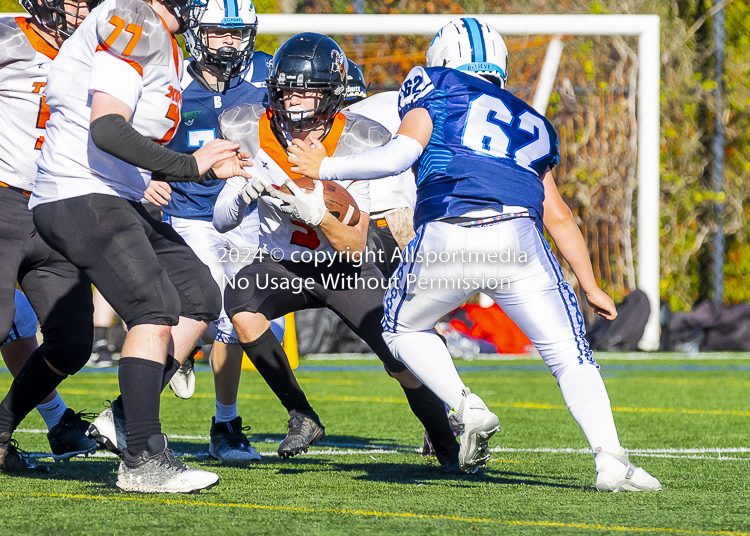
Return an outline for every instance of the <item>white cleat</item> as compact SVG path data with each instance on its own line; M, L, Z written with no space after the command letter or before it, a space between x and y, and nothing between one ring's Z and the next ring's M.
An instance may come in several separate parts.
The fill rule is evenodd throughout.
M116 418L113 412L112 405L118 405L117 398L111 405L97 416L92 423L87 432L87 436L93 439L104 448L114 453L119 455L126 447L125 420Z
M469 388L465 388L463 398L459 409L448 418L452 421L453 428L459 432L460 447L459 454L459 465L462 471L470 473L475 472L477 468L485 465L490 458L490 454L488 444L491 437L500 430L499 419L495 414L491 412L481 398L470 392Z
M195 391L194 353L191 353L175 374L170 381L169 386L176 396L183 399L188 399L192 397Z
M640 467L636 467L630 462L626 451L622 447L617 455L603 451L599 446L595 451L595 463L597 474L596 487L597 491L610 491L614 492L625 491L661 491L662 487L658 480Z
M147 449L132 457L123 452L123 459L119 467L117 486L120 491L127 492L154 493L196 493L204 489L211 489L218 481L220 476L211 472L189 467L175 458L173 450L169 449L166 434L157 434L148 439Z

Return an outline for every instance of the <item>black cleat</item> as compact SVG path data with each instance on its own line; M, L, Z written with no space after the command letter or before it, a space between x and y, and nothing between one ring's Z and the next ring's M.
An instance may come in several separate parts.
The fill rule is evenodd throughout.
M82 418L85 416L90 418L96 416L93 414L75 413L71 408L67 408L61 418L60 422L56 425L48 432L47 437L51 448L52 456L55 461L67 460L75 456L82 455L87 456L96 452L96 441L86 434L92 424Z
M317 418L313 418L295 410L291 410L288 425L289 432L278 448L278 454L281 459L286 459L307 451L310 446L323 439L325 435L325 428Z
M45 472L50 471L48 467L35 465L29 462L26 453L19 449L17 441L11 438L11 434L4 433L0 435L0 471L7 473L14 473L19 474L35 472Z

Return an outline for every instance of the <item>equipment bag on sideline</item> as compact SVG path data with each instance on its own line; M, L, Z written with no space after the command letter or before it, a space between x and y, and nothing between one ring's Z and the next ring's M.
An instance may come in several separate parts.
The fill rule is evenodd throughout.
M598 318L588 331L586 337L592 350L599 351L638 351L638 343L642 337L651 311L648 299L644 292L636 289L625 297L621 303L617 305L618 317L612 321L602 318Z

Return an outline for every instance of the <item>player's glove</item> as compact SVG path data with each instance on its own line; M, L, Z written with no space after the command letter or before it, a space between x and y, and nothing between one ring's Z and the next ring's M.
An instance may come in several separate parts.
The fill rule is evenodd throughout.
M282 211L292 214L297 218L314 227L320 225L324 216L327 211L323 193L323 185L321 181L317 180L314 181L314 190L311 192L306 192L301 189L292 180L288 180L284 183L293 195L288 194L275 190L272 195L280 199L286 203L281 206Z
M245 184L238 194L242 202L247 205L255 201L264 193L271 193L274 191L273 187L269 181L262 177L254 177L246 182Z

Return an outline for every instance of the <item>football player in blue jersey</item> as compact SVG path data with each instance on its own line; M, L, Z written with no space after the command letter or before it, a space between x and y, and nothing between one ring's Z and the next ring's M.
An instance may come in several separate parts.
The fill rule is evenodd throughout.
M187 46L193 57L187 63L182 82L183 98L181 127L167 147L178 152L191 153L218 136L218 116L227 108L241 104L268 101L265 85L272 56L254 49L257 25L255 8L251 0L204 1L194 2L190 13L196 24L186 35ZM225 181L217 180L198 183L170 183L154 180L145 195L151 202L160 206L166 218L205 264L210 268L215 280L221 289L246 264L252 262L258 247L259 225L255 203L247 209L242 225L225 234L220 234L212 225L214 205ZM243 352L227 314L223 312L215 324L215 334L204 334L215 339L211 356L216 392L216 412L211 425L209 452L216 459L229 462L260 460L260 456L249 442L242 430L242 421L237 412L237 397ZM194 375L188 373L186 382L185 368L193 366L190 360L173 379L171 386L178 396L189 399L194 389ZM283 338L284 323L282 318L275 321L272 329L279 339Z
M427 68L414 67L400 88L399 107L402 122L397 135L385 146L342 158L327 158L316 148L296 140L288 162L297 164L293 171L318 179L378 178L393 175L415 164L418 196L415 218L417 236L411 241L385 299L384 336L394 354L428 387L453 409L461 440L460 464L466 468L483 464L489 459L488 439L499 430L499 421L480 398L464 385L443 342L431 331L438 319L476 292L489 293L534 344L557 381L570 412L581 427L595 455L597 490L624 491L661 490L660 482L645 471L632 465L619 442L606 389L585 338L583 318L572 286L563 279L562 271L541 232L544 224L577 277L589 304L599 315L612 320L617 314L613 301L597 286L585 242L572 214L560 196L550 171L559 161L556 132L546 118L504 89L507 79L507 49L500 33L471 17L452 21L437 33L426 54Z

